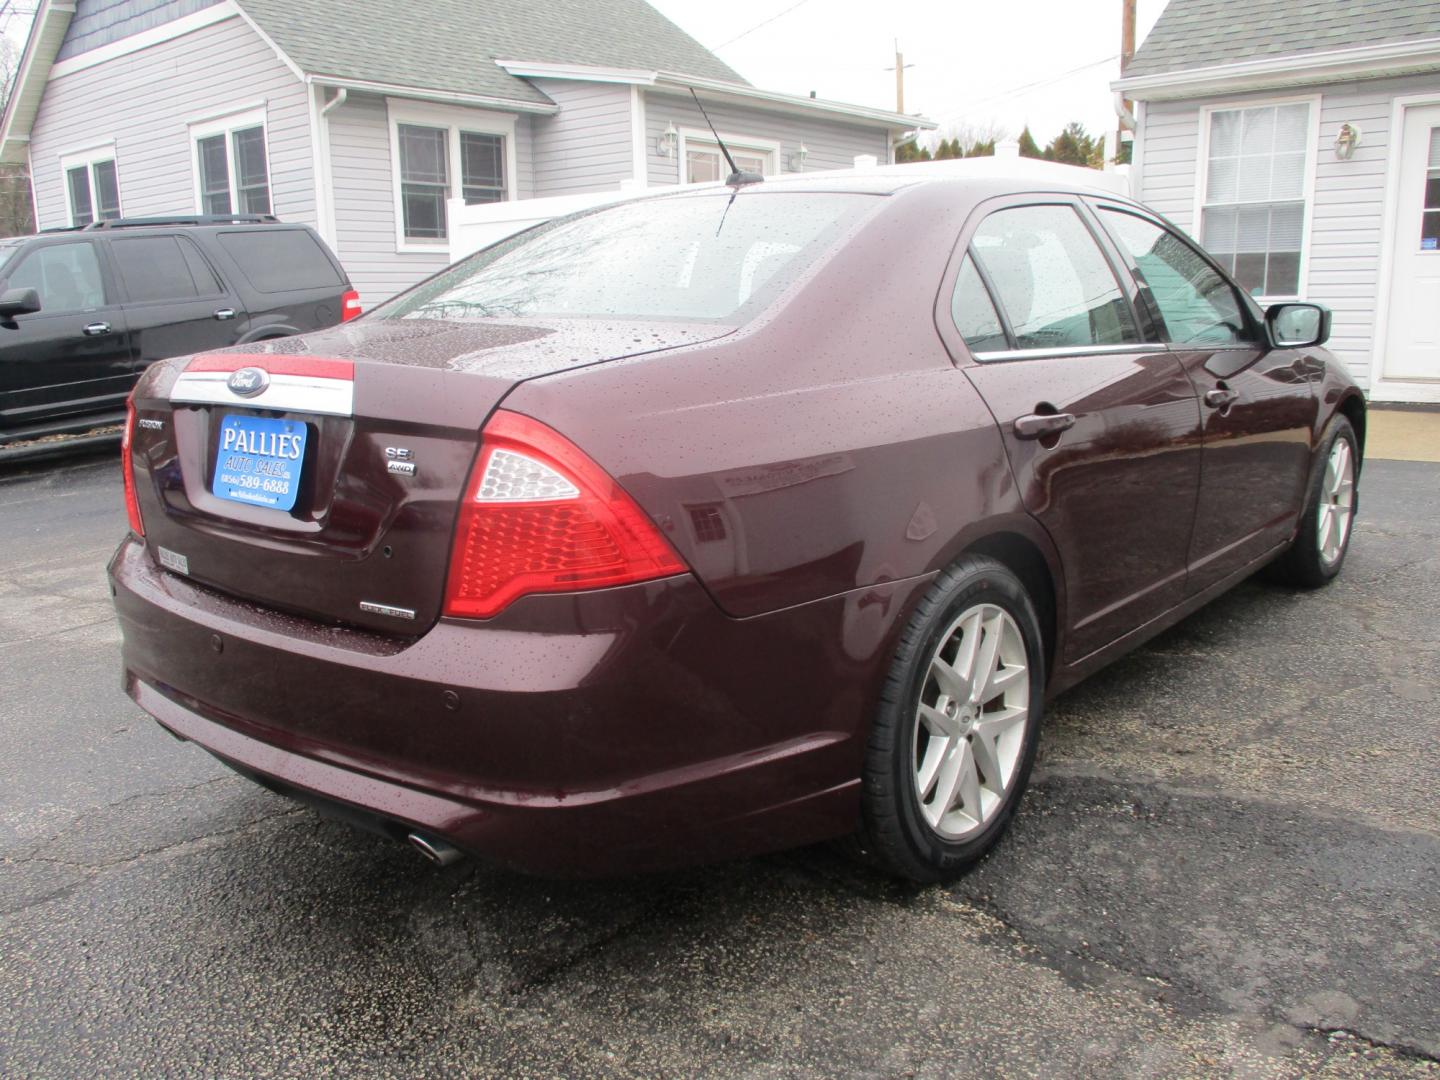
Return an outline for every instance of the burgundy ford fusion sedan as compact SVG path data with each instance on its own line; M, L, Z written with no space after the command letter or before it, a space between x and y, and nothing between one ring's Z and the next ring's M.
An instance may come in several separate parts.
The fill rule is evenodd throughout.
M538 872L595 874L732 856L843 836L888 872L923 881L956 874L1003 833L1027 782L1045 701L1267 564L1299 586L1321 586L1341 569L1354 512L1365 422L1363 397L1323 346L1329 313L1298 302L1261 310L1212 258L1153 212L1118 196L987 165L937 175L921 170L803 176L658 196L551 222L478 253L356 321L321 333L157 363L136 388L123 463L131 530L110 563L129 695L165 727L266 786L409 841L442 864L467 852Z

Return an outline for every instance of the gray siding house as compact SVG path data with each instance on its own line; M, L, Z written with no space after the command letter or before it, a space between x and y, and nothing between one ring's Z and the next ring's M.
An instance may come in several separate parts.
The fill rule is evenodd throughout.
M1331 346L1376 401L1440 402L1440 0L1351 0L1345 4L1300 0L1172 0L1113 88L1134 103L1136 133L1131 183L1137 197L1194 233L1256 295L1268 300L1299 297L1329 305L1335 314Z
M100 218L188 213L269 212L316 227L340 256L368 306L408 286L448 262L447 198L474 203L723 179L719 149L689 95L693 87L743 167L774 173L850 166L859 154L887 162L897 137L933 123L877 109L758 90L642 0L486 0L419 0L403 5L376 0L41 0L0 132L0 162L28 163L39 228L81 224Z

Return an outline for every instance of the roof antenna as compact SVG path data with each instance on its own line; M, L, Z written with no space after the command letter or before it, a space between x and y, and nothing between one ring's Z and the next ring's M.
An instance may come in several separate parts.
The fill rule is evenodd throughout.
M699 100L694 88L690 87L690 91L695 102L712 133L731 171L725 182L727 186L738 186L754 183L763 182L764 178L761 174L739 170L730 152L719 135Z

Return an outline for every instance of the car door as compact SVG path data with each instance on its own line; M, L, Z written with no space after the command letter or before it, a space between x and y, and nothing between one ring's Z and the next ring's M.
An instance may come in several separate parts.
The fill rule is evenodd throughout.
M238 295L219 277L197 246L187 236L168 234L156 235L115 236L108 240L124 295L124 302L138 361L142 367L161 359L235 344L247 326L246 314Z
M1064 569L1067 631L1063 660L1074 663L1171 608L1182 599L1200 469L1199 408L1190 380L1164 345L1155 342L1130 300L1135 284L1118 274L1080 203L1066 199L1010 202L990 211L972 232L954 287L951 317L975 362L964 369L998 421L1012 469L1026 507L1051 535Z
M1161 222L1128 207L1100 203L1096 212L1130 266L1178 359L1193 383L1202 405L1203 422L1200 490L1189 562L1188 593L1197 593L1247 566L1289 539L1297 522L1311 459L1311 438L1317 408L1312 381L1314 367L1296 350L1270 348L1263 328L1232 282L1187 240Z
M93 239L67 239L37 243L6 267L0 290L34 288L40 296L41 310L0 326L0 437L12 437L29 429L45 430L46 423L81 414L103 415L123 410L125 398L137 378L123 311L117 303L101 249Z

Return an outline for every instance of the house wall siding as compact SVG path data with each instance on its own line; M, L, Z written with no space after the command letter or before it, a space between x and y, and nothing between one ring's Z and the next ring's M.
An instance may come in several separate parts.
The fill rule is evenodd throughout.
M1387 179L1386 170L1394 133L1390 129L1393 101L1397 96L1440 91L1440 74L1341 83L1320 88L1320 119L1303 295L1335 311L1330 348L1345 362L1361 387L1369 387L1377 312L1388 300L1377 293ZM1313 94L1315 89L1298 88L1173 102L1148 102L1145 107L1142 170L1137 194L1141 200L1191 232L1199 232L1193 209L1200 179L1200 109L1213 104L1264 100ZM1332 150L1341 125L1348 122L1360 126L1364 138L1348 161L1339 160Z
M63 155L114 140L122 210L129 217L193 212L197 210L188 124L264 104L273 211L286 220L315 225L314 180L305 87L241 18L232 18L122 57L115 58L49 81L32 131L29 149L39 228L68 225L68 207L60 160Z
M56 60L64 60L189 15L222 2L222 0L77 0L74 14Z
M446 246L434 252L398 252L388 108L384 97L353 93L326 117L335 212L335 251L361 295L362 304L368 309L446 266L449 261ZM516 117L517 192L521 199L533 194L535 184L532 161L530 117Z
M533 78L532 83L560 106L559 114L532 118L534 184L532 194L538 197L610 190L632 176L631 89L629 85Z
M890 159L889 133L885 130L792 114L706 102L705 107L718 132L777 141L781 144L779 167L782 172L799 171L788 167L803 141L807 149L804 171L853 167L856 155L873 154L882 165ZM707 130L706 121L691 99L645 90L644 101L648 184L665 185L681 182L679 157L666 158L659 150L659 142L669 123L678 128Z

